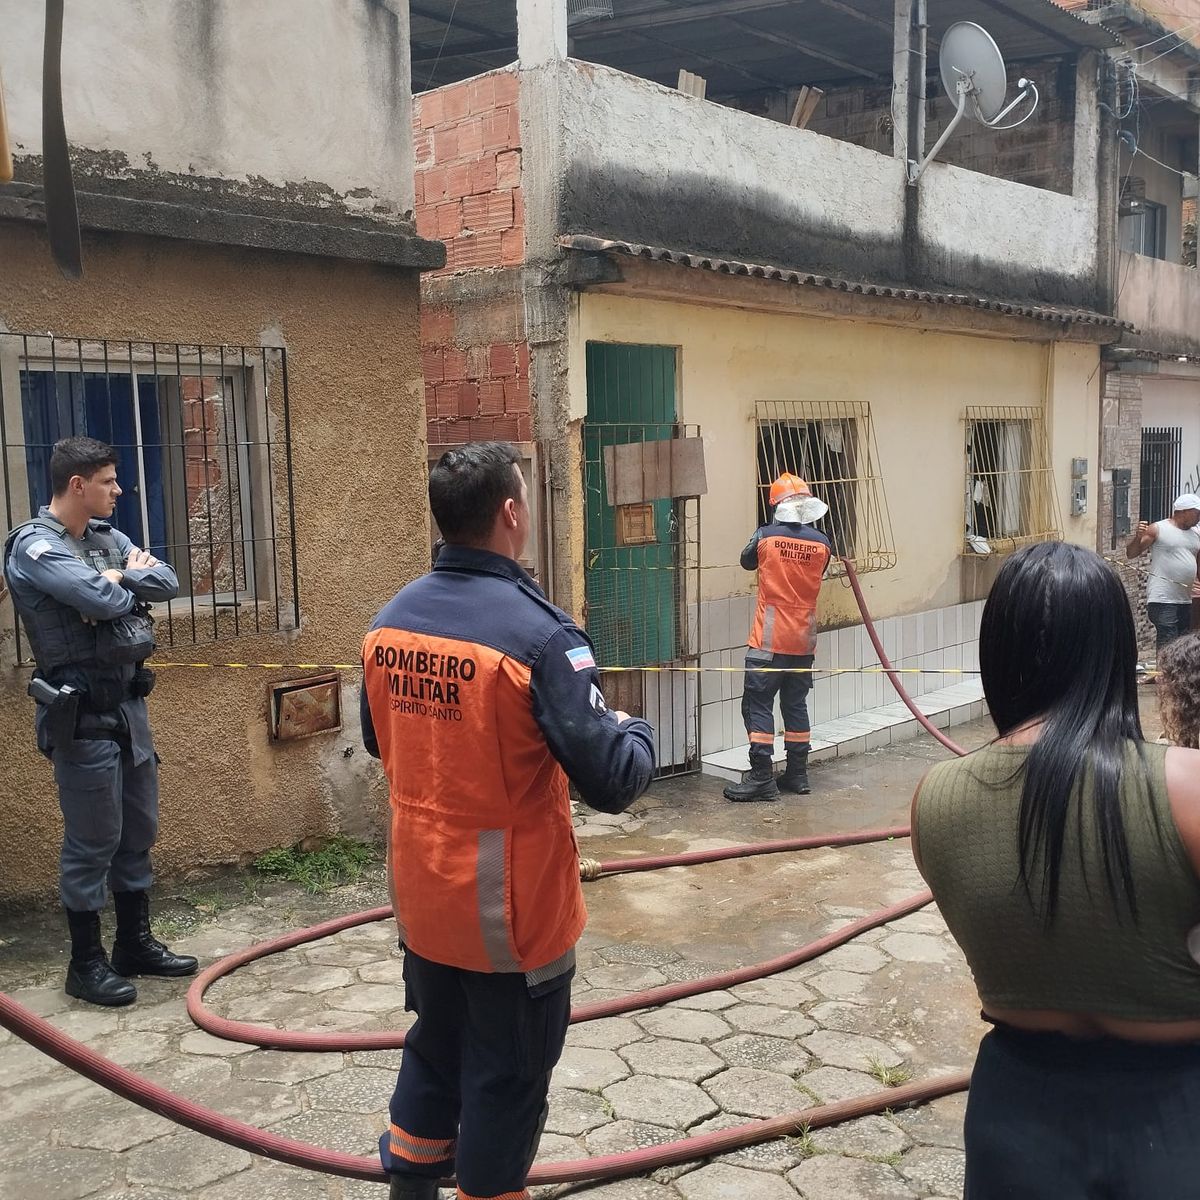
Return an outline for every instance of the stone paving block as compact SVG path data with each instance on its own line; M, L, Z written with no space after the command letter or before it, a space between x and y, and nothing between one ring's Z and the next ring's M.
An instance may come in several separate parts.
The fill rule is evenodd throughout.
M325 993L322 998L332 1008L353 1012L374 1013L393 1010L398 1007L398 999L396 989L391 986L375 984L358 984L337 991ZM399 1002L403 1000L401 995Z
M829 1066L825 1066L808 1072L801 1076L798 1082L822 1103L831 1103L870 1094L882 1090L882 1086L877 1079L867 1074Z
M95 1039L103 1035L118 1032L120 1028L120 1013L115 1010L102 1010L90 1005L84 1006L83 1001L71 1001L80 1007L74 1010L55 1014L49 1019L58 1029L76 1039L90 1044Z
M0 1121L54 1116L86 1107L103 1094L99 1086L56 1064L56 1071L23 1085L11 1085L0 1090Z
M689 997L685 997L671 1002L671 1008L678 1008L693 1009L703 1011L720 1011L733 1006L738 1003L737 998L730 992L722 990L712 992L702 993Z
M349 1061L354 1066L377 1067L389 1069L395 1074L399 1069L403 1054L403 1050L393 1049L385 1050L355 1051L349 1054Z
M942 937L924 933L897 933L885 938L881 943L882 948L895 958L907 962L939 963L951 961L956 955L956 949Z
M195 1028L187 1015L183 995L174 1000L159 1004L145 1005L141 999L123 1013L121 1017L121 1029L126 1032L137 1031L164 1033L175 1033L189 1030Z
M861 1003L849 1001L825 1001L809 1009L809 1016L817 1022L821 1027L849 1033L872 1034L880 1028L880 1015L878 1010Z
M957 1094L939 1099L912 1109L897 1112L893 1118L917 1143L959 1150L964 1148L963 1127L966 1105L966 1094Z
M583 977L588 985L594 988L612 990L622 993L632 993L659 986L667 982L667 978L659 968L640 964L615 963L590 968Z
M853 1071L871 1071L875 1066L890 1067L899 1066L904 1060L891 1046L877 1038L856 1034L850 1034L829 1030L820 1030L803 1039L802 1043L809 1052L827 1066L840 1067Z
M56 1061L25 1042L6 1047L0 1059L0 1088L6 1088L64 1070Z
M809 1062L809 1055L791 1040L763 1035L742 1033L711 1044L711 1048L730 1066L749 1067L790 1074L795 1074L805 1069Z
M567 1035L567 1045L588 1048L614 1050L645 1037L643 1029L630 1017L606 1017L570 1025Z
M142 1066L167 1056L171 1047L170 1039L162 1034L140 1031L123 1031L96 1039L92 1046L95 1051L121 1065L129 1067Z
M696 1123L715 1114L719 1109L712 1097L697 1085L683 1080L644 1076L639 1076L613 1084L602 1092L612 1106L617 1117L651 1124L667 1122L680 1129L687 1129Z
M819 1155L805 1161L788 1173L787 1179L805 1200L916 1200L917 1195L891 1167L885 1164L835 1155Z
M179 1048L183 1054L198 1055L222 1058L231 1058L252 1052L256 1048L250 1044L230 1041L218 1038L202 1030L196 1030L181 1038Z
M889 964L889 957L878 948L863 944L850 943L836 948L820 957L820 964L827 970L835 970L868 975L884 968Z
M798 980L774 976L748 982L731 989L739 1001L753 1005L772 1006L786 1010L795 1010L817 998L810 989Z
M813 1033L817 1028L815 1022L796 1012L774 1006L742 1003L724 1011L723 1018L738 1031L788 1038L798 1038Z
M795 1200L795 1193L782 1178L776 1175L714 1162L679 1179L674 1186L685 1200Z
M128 1183L155 1185L167 1180L177 1190L196 1189L248 1168L253 1160L247 1152L221 1144L192 1131L184 1131L157 1140L131 1151L124 1157Z
M236 930L220 925L207 927L197 932L175 940L172 944L177 952L195 955L203 961L220 959L259 940L247 930Z
M0 1165L26 1158L46 1149L57 1139L61 1123L59 1114L54 1113L40 1118L20 1116L6 1122L0 1142Z
M717 1103L722 1111L753 1117L768 1117L784 1115L808 1107L810 1102L806 1094L799 1090L789 1075L750 1068L730 1068L706 1081L702 1086Z
M58 1135L59 1144L84 1149L95 1149L122 1152L162 1136L173 1133L179 1128L175 1123L122 1099L110 1095L101 1102L73 1113L70 1120L61 1124ZM5 1146L5 1158L10 1157L11 1151Z
M545 1128L547 1132L572 1136L584 1134L610 1121L611 1111L606 1101L593 1093L572 1088L551 1088L549 1096L549 1112Z
M613 1051L567 1046L553 1072L553 1086L598 1091L617 1081L627 1078L631 1072L626 1062Z
M257 1126L265 1126L302 1112L301 1094L293 1085L235 1078L217 1088L199 1089L192 1094L194 1099L213 1108L226 1116Z
M782 1173L796 1165L805 1157L794 1138L778 1137L717 1156L713 1161L730 1165ZM727 1113L723 1113L695 1127L690 1133L695 1136L743 1125L747 1123L743 1116Z
M670 1077L698 1082L726 1068L725 1062L709 1048L696 1042L678 1041L661 1038L632 1044L622 1049L619 1053L636 1074Z
M317 966L306 964L296 964L278 972L271 980L271 987L276 990L309 994L318 994L349 986L355 981L352 972L343 966Z
M708 1042L727 1036L731 1031L730 1025L714 1013L695 1010L680 1010L672 1006L643 1013L634 1018L639 1026L651 1035L682 1041Z
M668 1128L658 1124L632 1119L619 1119L594 1129L583 1138L590 1155L595 1157L616 1154L630 1150L641 1149L674 1141L684 1136L678 1129Z
M377 1029L400 1029L408 1027L389 1019L389 1015L334 1009L327 1009L306 1017L301 1028L314 1032L331 1031Z
M254 1167L195 1193L195 1200L326 1200L329 1194L324 1176L292 1167L272 1164ZM376 1185L378 1194L384 1190Z
M938 1147L918 1146L902 1158L897 1169L915 1188L925 1191L958 1196L963 1193L965 1169L965 1154L960 1151Z
M902 1153L912 1145L910 1139L893 1121L881 1116L868 1116L816 1131L811 1134L813 1144L823 1153L832 1153L855 1157L884 1157Z
M305 960L314 965L353 969L380 961L379 948L362 946L358 947L319 944L301 952Z
M678 1200L678 1193L671 1188L648 1179L627 1179L601 1185L587 1190L584 1194L588 1200Z
M667 964L660 969L669 981L678 982L685 982L707 978L720 973L723 969L720 965L692 960L683 960ZM683 1003L681 1000L672 1003Z
M357 968L358 978L365 983L391 986L396 989L401 1004L404 996L403 971L402 959L398 954L363 964Z
M314 1108L344 1112L375 1113L387 1107L395 1087L396 1072L382 1068L350 1067L307 1082L304 1089L312 1101Z
M229 1060L208 1057L176 1056L162 1060L147 1067L144 1072L146 1076L167 1089L187 1095L227 1083L232 1077L232 1066Z
M894 920L885 927L889 932L921 933L939 935L946 932L945 922L935 907L931 905L925 909Z
M543 1134L538 1147L536 1161L542 1163L575 1161L587 1158L588 1155L582 1143L569 1136L547 1132Z
M275 1124L271 1130L283 1136L323 1146L334 1147L343 1152L376 1157L378 1153L378 1140L386 1122L386 1114L382 1113L375 1117L351 1113L309 1111Z
M17 988L9 993L12 999L37 1015L46 1018L69 1011L74 1011L78 1002L66 995L60 979L54 986Z
M265 987L254 993L233 999L223 1005L213 1004L213 1010L233 1020L270 1025L285 1025L294 1026L301 1020L321 1011L322 1001L320 997L285 991L278 991Z
M334 1052L314 1053L257 1050L250 1055L240 1058L236 1063L236 1074L245 1079L294 1084L317 1078L341 1070L344 1064L343 1054Z
M38 1153L15 1162L0 1163L0 1195L15 1200L74 1200L112 1185L119 1177L119 1168L115 1156L90 1150L56 1148Z
M631 942L612 945L600 948L595 951L596 957L608 963L619 963L660 967L667 964L680 961L682 956L671 949L640 943Z
M830 970L814 974L809 981L813 989L828 999L839 1000L852 1000L858 998L865 990L869 983L869 976L841 970Z

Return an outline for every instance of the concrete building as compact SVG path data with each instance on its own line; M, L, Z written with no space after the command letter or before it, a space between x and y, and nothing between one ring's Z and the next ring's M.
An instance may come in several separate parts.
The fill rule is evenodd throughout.
M1102 23L1120 36L1123 44L1110 52L1117 75L1117 135L1120 147L1117 222L1116 298L1118 315L1132 327L1104 354L1102 405L1102 468L1099 543L1102 552L1119 553L1136 521L1162 519L1179 491L1200 488L1200 277L1196 269L1196 197L1200 124L1200 0L1179 0L1166 10L1161 5L1133 3L1079 4L1081 18ZM1132 595L1142 600L1141 580L1130 579Z
M593 3L559 0L460 1L423 0L413 17L417 229L448 244L447 268L425 277L422 340L430 448L494 434L523 442L542 507L537 566L555 601L584 618L605 664L672 669L610 676L614 699L657 723L664 769L730 771L744 764L739 672L754 588L737 555L762 515L764 486L785 465L800 469L835 509L826 523L839 550L855 557L887 649L905 666L925 668L912 687L943 721L979 712L979 686L949 673L974 667L980 605L1005 551L1050 535L1096 544L1101 346L1121 336L1114 308L1116 177L1114 34L1041 0L928 0L928 30L915 2ZM923 99L941 33L962 18L984 23L1008 57L1010 86L1026 75L1041 89L1040 111L1017 131L963 127L913 186L907 169L950 118L949 101ZM880 674L824 675L813 690L816 756L881 744L909 728ZM875 662L849 588L835 579L823 589L818 667L855 669Z
M418 340L419 272L444 262L442 246L418 237L414 227L407 3L403 0L263 0L250 6L230 0L105 0L67 6L61 88L82 228L82 279L64 280L50 258L42 190L42 5L0 0L0 63L17 179L0 187L0 414L6 527L46 501L48 447L57 437L84 432L118 444L124 496L116 518L133 539L173 561L183 581L183 597L158 614L159 659L217 667L163 669L149 705L163 763L160 871L177 873L340 830L359 834L376 829L386 800L376 771L366 769L357 733L356 675L293 665L355 663L362 633L384 598L427 566L424 427ZM6 747L0 810L0 900L52 893L60 828L50 771L33 746L28 653L7 602L0 609L0 735ZM279 669L223 668L225 663L283 663Z

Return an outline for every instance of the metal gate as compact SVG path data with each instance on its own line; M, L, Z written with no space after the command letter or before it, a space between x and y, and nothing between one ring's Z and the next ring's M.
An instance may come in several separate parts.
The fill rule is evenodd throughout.
M699 770L699 689L697 672L678 669L699 665L699 501L695 498L668 497L637 504L616 504L608 492L604 453L618 447L698 436L698 429L675 421L676 351L671 347L590 343L587 348L588 413L583 428L585 515L586 624L602 668L623 668L606 672L604 689L609 705L646 718L656 729L660 776Z
M1153 522L1171 516L1174 501L1180 491L1182 427L1151 427L1142 429L1139 520Z

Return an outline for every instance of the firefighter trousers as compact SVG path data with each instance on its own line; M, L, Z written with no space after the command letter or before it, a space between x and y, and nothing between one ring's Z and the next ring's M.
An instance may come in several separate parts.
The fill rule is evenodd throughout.
M779 694L787 749L807 749L810 742L810 726L807 697L812 685L813 655L770 654L750 647L746 653L742 714L749 737L751 759L758 753L770 758L773 749L775 733L774 708L775 695ZM805 668L797 673L784 673L787 668Z
M550 1075L561 1054L569 1021L571 971L531 995L523 974L473 972L432 962L405 948L403 967L407 1008L418 1016L407 1034L398 1079L390 1107L390 1128L379 1140L383 1169L394 1175L440 1178L456 1175L460 1200L525 1200L525 1181L545 1124Z

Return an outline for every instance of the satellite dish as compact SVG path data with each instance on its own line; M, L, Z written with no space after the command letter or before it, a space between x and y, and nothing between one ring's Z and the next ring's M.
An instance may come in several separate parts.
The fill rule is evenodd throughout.
M933 160L965 116L989 128L1000 130L1015 128L1031 117L1038 107L1039 94L1035 84L1026 78L1018 80L1019 94L1006 106L1007 75L1003 56L995 41L985 29L976 23L963 21L951 25L942 37L939 56L941 77L944 89L957 106L956 114L931 151L920 163L909 160L909 184L915 184L926 167ZM1031 96L1033 102L1028 112L1013 124L1001 125L1005 117Z

